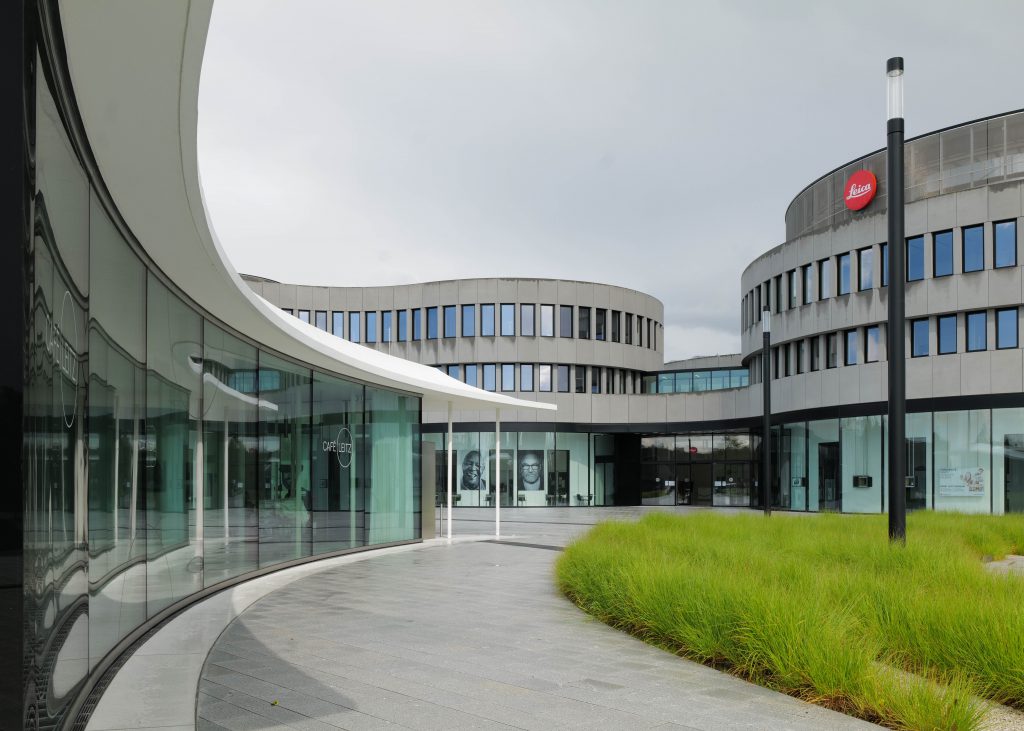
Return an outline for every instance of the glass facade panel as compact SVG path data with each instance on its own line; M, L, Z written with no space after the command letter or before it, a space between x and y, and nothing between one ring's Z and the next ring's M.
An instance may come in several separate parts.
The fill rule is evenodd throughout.
M258 413L257 352L255 348L206 321L204 325L203 453L205 461L203 525L204 549L204 584L208 586L258 568L258 455L257 432Z
M520 329L522 335L527 336L535 336L535 305L531 304L521 304Z
M312 466L309 493L301 498L304 507L310 513L308 522L313 553L318 554L360 546L366 543L365 532L366 444L364 428L364 386L322 374L314 373L312 392Z
M979 271L984 269L984 227L980 225L966 227L962 228L963 242L963 272Z
M799 305L798 280L798 273L795 269L789 271L787 277L788 281L789 307L791 309L795 308Z
M364 445L368 464L366 486L367 537L365 543L376 544L412 540L420 537L420 482L417 456L420 433L419 422L420 398L373 387L366 387L366 430L369 443Z
M554 305L540 305L540 335L543 337L554 337Z
M481 304L481 312L480 335L484 337L493 337L495 334L495 304Z
M830 419L807 422L807 471L809 486L807 495L808 503L808 510L840 512L842 508L842 492L840 478L839 446L839 419Z
M956 353L958 349L957 344L956 315L938 316L937 321L938 347L938 354L945 354Z
M461 313L462 317L461 337L475 337L475 315L476 309L474 304L463 304Z
M994 234L994 267L999 268L1016 266L1017 260L1016 221L997 222L993 224Z
M533 364L521 364L519 369L520 371L520 391L527 392L532 392L534 389L534 385Z
M625 313L624 330L625 344L632 344L633 320L633 315L629 312Z
M842 490L841 501L841 511L848 513L877 513L883 510L883 452L884 432L882 415L841 419Z
M656 390L657 393L674 393L676 389L675 390L676 373L661 373L657 375Z
M500 307L500 316L501 320L500 331L502 336L513 336L516 334L515 323L515 304L502 304Z
M989 512L991 504L991 411L985 410L934 412L934 453L935 487L934 507L939 510L955 510L968 513Z
M953 275L953 236L952 231L936 232L933 237L933 276L938 277Z
M906 279L908 282L913 281L923 280L925 276L924 236L918 236L906 239Z
M807 427L803 422L781 426L781 438L778 464L779 474L779 489L776 495L773 489L773 504L782 509L801 511L807 509L808 476L807 471Z
M448 376L457 380L461 380L462 378L460 365L448 365L446 368L446 372Z
M984 310L980 312L972 312L966 314L966 348L968 352L975 351L982 351L987 349L987 314Z
M1018 308L1014 308L1002 309L996 310L996 347L999 349L1008 349L1018 347Z
M586 378L587 372L587 367L583 365L576 365L574 368L574 377L575 387L574 391L579 394L586 393L587 382Z

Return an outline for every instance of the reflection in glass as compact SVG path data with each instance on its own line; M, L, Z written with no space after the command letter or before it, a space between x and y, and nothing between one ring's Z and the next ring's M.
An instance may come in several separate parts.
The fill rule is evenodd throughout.
M552 366L548 364L542 364L538 366L538 372L539 392L551 392L552 388Z
M982 351L987 349L987 314L985 311L966 313L966 347L967 351Z
M418 398L371 387L366 387L366 406L369 458L367 513L368 517L368 543L375 544L416 539L420 534L420 493L418 450L412 445L419 440L419 418L420 402Z
M456 306L452 305L447 305L443 307L444 326L444 330L443 334L445 338L455 338L457 333L456 320Z
M948 354L957 352L956 315L939 316L937 320L938 344L938 354Z
M541 337L554 337L554 305L541 305L540 310L541 319L540 330Z
M998 222L993 225L995 237L994 254L994 264L996 268L1011 267L1016 266L1017 259L1016 242L1016 220Z
M494 304L481 304L481 314L480 335L486 337L493 337L495 334L495 308Z
M953 238L952 231L945 231L934 234L933 239L933 276L938 277L953 275Z
M521 304L520 326L521 334L525 336L535 336L535 306L532 304Z
M531 392L534 390L533 375L533 364L520 364L520 391Z
M984 269L984 227L980 225L963 227L962 233L963 237L963 269L965 273Z
M906 239L906 279L908 282L922 280L924 279L924 240L923 235Z
M501 328L500 332L502 336L515 336L515 304L502 304L500 308Z
M312 399L312 467L309 494L300 496L303 507L311 513L310 528L313 555L364 545L364 461L365 449L363 429L364 386L314 372Z

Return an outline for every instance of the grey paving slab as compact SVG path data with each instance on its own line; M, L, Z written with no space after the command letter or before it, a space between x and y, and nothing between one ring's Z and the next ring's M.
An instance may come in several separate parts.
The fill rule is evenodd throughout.
M587 617L555 591L552 568L559 552L521 544L562 546L603 518L636 518L644 509L544 511L547 515L516 509L503 511L502 532L508 543L464 542L381 556L319 572L272 591L233 620L215 642L202 670L196 713L197 729L242 728L576 729L845 729L875 728L869 724L780 695L659 650ZM494 516L491 511L456 511L454 534L483 533Z

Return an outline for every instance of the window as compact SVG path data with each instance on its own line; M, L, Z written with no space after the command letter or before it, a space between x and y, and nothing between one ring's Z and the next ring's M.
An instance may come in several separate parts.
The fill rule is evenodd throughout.
M798 307L798 273L796 269L788 271L788 285L789 303L788 307L791 309Z
M483 389L486 391L496 391L496 364L483 364Z
M560 305L559 310L559 336L562 338L572 338L574 330L573 327L573 306Z
M448 365L447 368L447 375L457 380L461 380L461 370L459 365Z
M952 231L937 232L933 236L933 276L938 277L949 276L953 274L953 236Z
M591 308L582 306L578 308L578 337L582 339L590 339L590 324Z
M397 340L400 342L404 342L408 340L408 311L404 310L400 310L398 313L398 336Z
M772 367L774 379L779 379L781 374L780 367L780 347L776 347L772 349ZM702 373L695 373L694 391L702 391L706 390L702 380L697 380L697 378L706 375Z
M535 336L535 305L531 304L522 304L520 311L520 331L523 336Z
M547 364L538 365L538 384L540 392L552 392L552 372L551 374L552 366Z
M456 305L448 305L443 307L443 334L444 338L455 338L457 333L456 310Z
M614 369L607 368L609 369L605 369L605 380L607 392L609 394L615 394L615 374Z
M476 307L472 304L462 304L462 324L461 333L462 337L475 337L475 323ZM445 336L449 337L446 323L446 331ZM447 320L447 311L446 318Z
M798 375L804 373L805 351L806 348L805 341L801 340L796 342L796 352L795 371Z
M327 311L315 311L315 326L319 329L326 331L327 329Z
M814 291L813 286L813 265L809 264L802 267L803 277L803 304L809 304L812 300L812 296Z
M864 350L865 354L864 359L864 363L875 362L879 361L880 329L878 325L865 327L865 345Z
M495 304L480 304L481 310L480 335L483 337L493 337L495 334Z
M845 333L845 352L844 365L851 366L857 364L857 330L847 330Z
M332 314L332 330L333 334L340 338L344 336L344 312L334 311Z
M411 310L412 320L412 330L413 328L412 338L415 342L421 340L422 335L421 322L421 310L418 308Z
M963 261L963 273L984 270L984 225L976 225L962 228L963 242L962 247Z
M784 374L787 378L792 375L792 349L790 344L787 344L780 346L782 353L782 357L784 365Z
M924 280L924 236L918 236L906 239L906 282Z
M782 275L779 275L774 278L774 288L775 298L774 311L777 313L781 312L783 303L782 294Z
M466 364L464 369L465 373L465 383L474 387L479 387L479 381L478 366L475 364Z
M881 286L888 286L889 280L889 273L888 244L883 242L880 246L881 270Z
M996 345L997 349L1009 349L1018 347L1018 307L996 310Z
M926 318L911 320L911 353L912 357L925 357L929 355L930 349L930 342L929 344L930 333L929 320Z
M849 294L851 290L851 256L848 252L838 257L838 279L837 294L842 295Z
M438 307L430 307L426 309L427 339L438 339Z
M1009 221L997 222L993 223L994 233L994 268L999 268L1016 266L1017 260L1016 225L1016 221Z
M376 343L378 338L377 321L377 312L365 312L365 343Z
M289 315L294 315L293 309L292 308L282 307L281 310Z
M531 392L534 390L533 377L533 364L522 364L520 367L520 391Z
M356 343L361 342L361 317L359 312L349 312L349 340Z
M653 349L653 320L649 318L647 320L647 341L646 339L648 349Z
M384 311L381 316L381 323L382 327L381 332L382 337L381 342L392 342L394 336L392 323L393 319L393 311Z
M597 367L591 367L591 394L601 394L601 368Z
M831 286L832 280L832 264L831 259L823 259L818 262L818 277L819 299L822 300L832 296Z
M830 333L826 335L826 368L836 368L838 364L838 333Z
M644 324L644 317L637 315L637 339L636 343L639 347L643 347L644 341L643 342Z
M602 341L606 340L607 330L607 310L602 308L595 309L595 340ZM613 314L613 341L618 342L615 338L618 336L618 326L614 319L614 312Z
M540 335L543 337L554 337L554 305L540 305Z
M633 319L633 315L630 313L625 313L625 344L632 344Z
M557 388L558 392L566 393L570 392L569 365L557 365Z
M938 354L948 354L957 353L956 314L937 317L938 350Z
M755 291L756 302L755 311L755 315L758 322L760 322L762 317L762 313L763 309L761 304L762 300L761 290L763 285L759 285Z
M581 394L586 392L586 366L577 364L575 367L575 393Z
M869 247L858 251L858 291L870 290L873 286L873 249Z
M611 338L612 342L619 343L621 340L620 326L621 312L612 310L611 315ZM602 310L598 310L599 318Z
M501 364L501 390L507 392L515 390L515 369L514 364Z
M515 336L515 304L501 304L500 309L500 332L502 336Z
M819 338L816 336L809 339L809 370L813 372L818 371L820 367L819 352Z
M987 349L987 314L985 311L966 313L966 349L968 352L979 351L983 351Z
M301 309L298 312L298 316L300 320L308 324L310 323L310 311Z

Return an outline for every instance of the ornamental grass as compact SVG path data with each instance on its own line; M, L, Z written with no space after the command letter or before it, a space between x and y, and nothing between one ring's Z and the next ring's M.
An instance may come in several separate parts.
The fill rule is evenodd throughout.
M979 698L1024 709L1024 577L987 572L982 561L1024 552L1024 516L991 516L920 512L909 515L906 546L889 545L885 515L866 516L724 515L707 512L683 516L655 513L636 523L602 523L566 549L555 568L560 589L587 613L674 653L733 673L764 686L895 729L978 729L988 708Z

